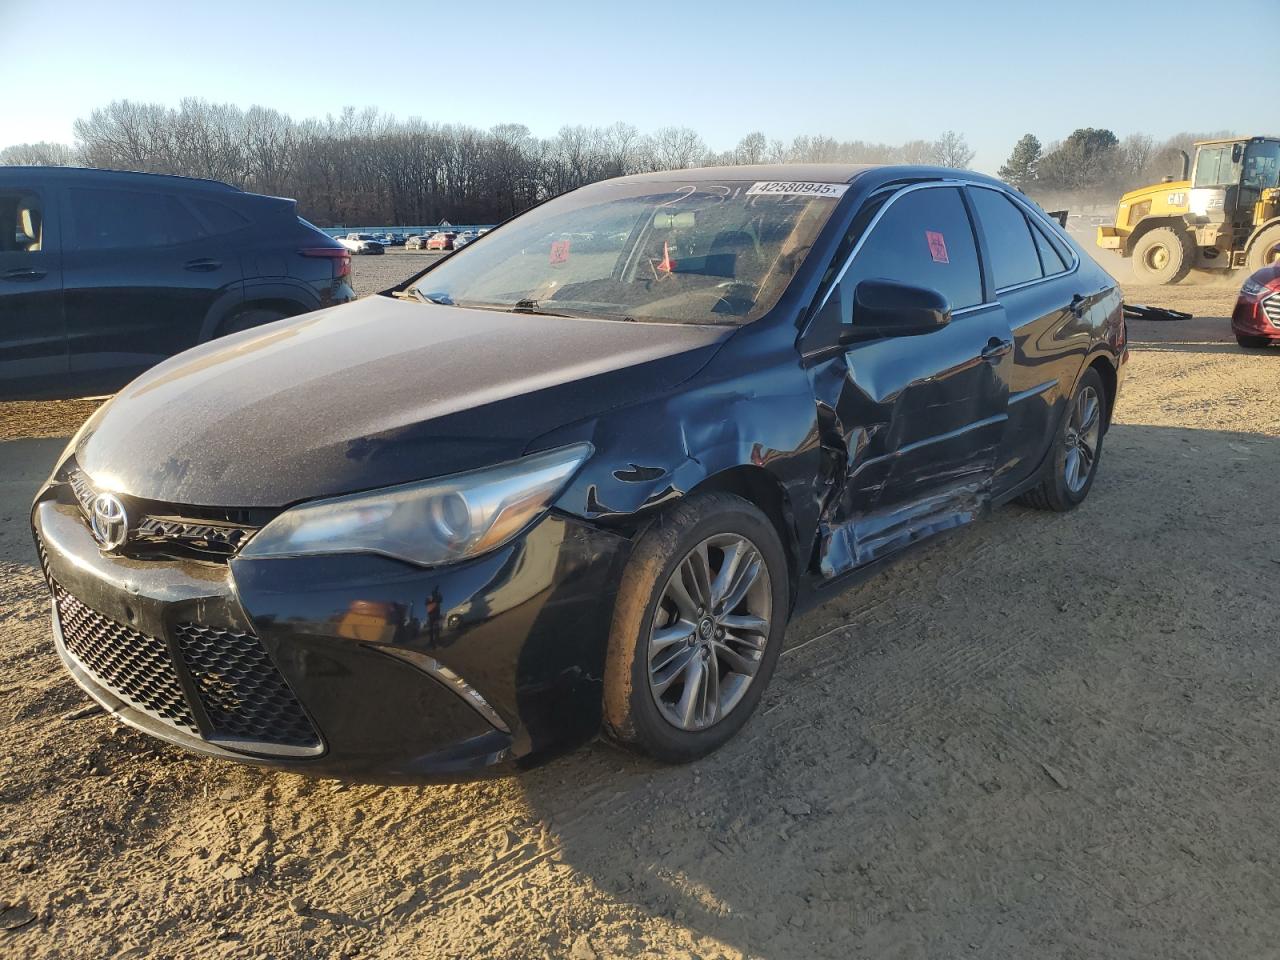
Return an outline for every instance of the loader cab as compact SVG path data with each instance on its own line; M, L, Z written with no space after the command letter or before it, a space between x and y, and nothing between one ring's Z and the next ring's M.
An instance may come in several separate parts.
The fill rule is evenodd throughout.
M1259 137L1241 140L1206 141L1197 144L1189 198L1189 213L1201 223L1220 223L1242 228L1254 226L1261 213L1255 209L1263 199L1264 191L1276 189L1280 184L1280 140Z

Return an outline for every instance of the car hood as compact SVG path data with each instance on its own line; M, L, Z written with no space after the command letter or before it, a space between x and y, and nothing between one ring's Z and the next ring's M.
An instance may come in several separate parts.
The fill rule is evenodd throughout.
M733 328L561 318L422 304L378 296L222 338L173 357L132 382L90 420L75 446L76 461L99 488L170 503L226 507L281 507L300 500L374 488L477 468L521 456L533 439L559 426L666 392L700 370Z

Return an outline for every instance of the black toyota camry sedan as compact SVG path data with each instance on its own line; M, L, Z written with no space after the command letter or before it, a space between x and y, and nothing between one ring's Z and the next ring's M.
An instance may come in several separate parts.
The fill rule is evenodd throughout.
M995 179L941 168L799 165L717 168L628 177L586 186L513 219L384 295L268 325L192 349L150 370L97 412L71 442L33 506L32 526L52 594L54 643L76 681L122 720L168 741L221 757L359 779L453 777L528 763L600 733L666 761L689 761L719 747L750 719L775 668L788 618L939 533L974 522L992 506L1015 498L1038 508L1067 512L1089 495L1127 358L1121 299L1114 283L1041 209Z

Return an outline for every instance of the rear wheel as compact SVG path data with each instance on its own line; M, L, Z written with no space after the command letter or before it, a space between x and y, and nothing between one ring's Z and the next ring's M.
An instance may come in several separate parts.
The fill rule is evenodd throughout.
M766 688L780 652L788 607L787 564L780 540L770 521L752 504L728 493L697 494L677 504L642 536L624 572L615 608L605 675L604 716L606 732L622 744L668 762L689 762L708 754L730 739L746 723Z
M1038 509L1064 512L1073 509L1087 497L1095 477L1102 450L1103 426L1106 414L1106 396L1100 375L1090 367L1082 376L1060 426L1039 484L1019 497L1019 502Z
M1140 279L1160 284L1171 284L1181 281L1191 269L1194 252L1190 237L1184 232L1168 227L1161 227L1148 231L1136 243L1133 252L1134 269Z
M1259 349L1268 347L1272 341L1265 337L1237 334L1236 337L1239 346L1248 349Z
M1248 255L1248 268L1253 271L1280 263L1280 225L1276 225L1266 229L1261 232L1250 247Z

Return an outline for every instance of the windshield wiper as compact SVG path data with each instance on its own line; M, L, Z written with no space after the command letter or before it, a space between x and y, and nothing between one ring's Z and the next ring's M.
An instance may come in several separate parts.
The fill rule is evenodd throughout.
M543 316L562 317L570 317L570 314L556 312L544 310L540 308L538 299L521 299L516 302L509 312L534 314Z
M427 294L415 286L411 288L409 292L422 302L443 305L452 306L456 305L447 293L440 292L431 294Z

